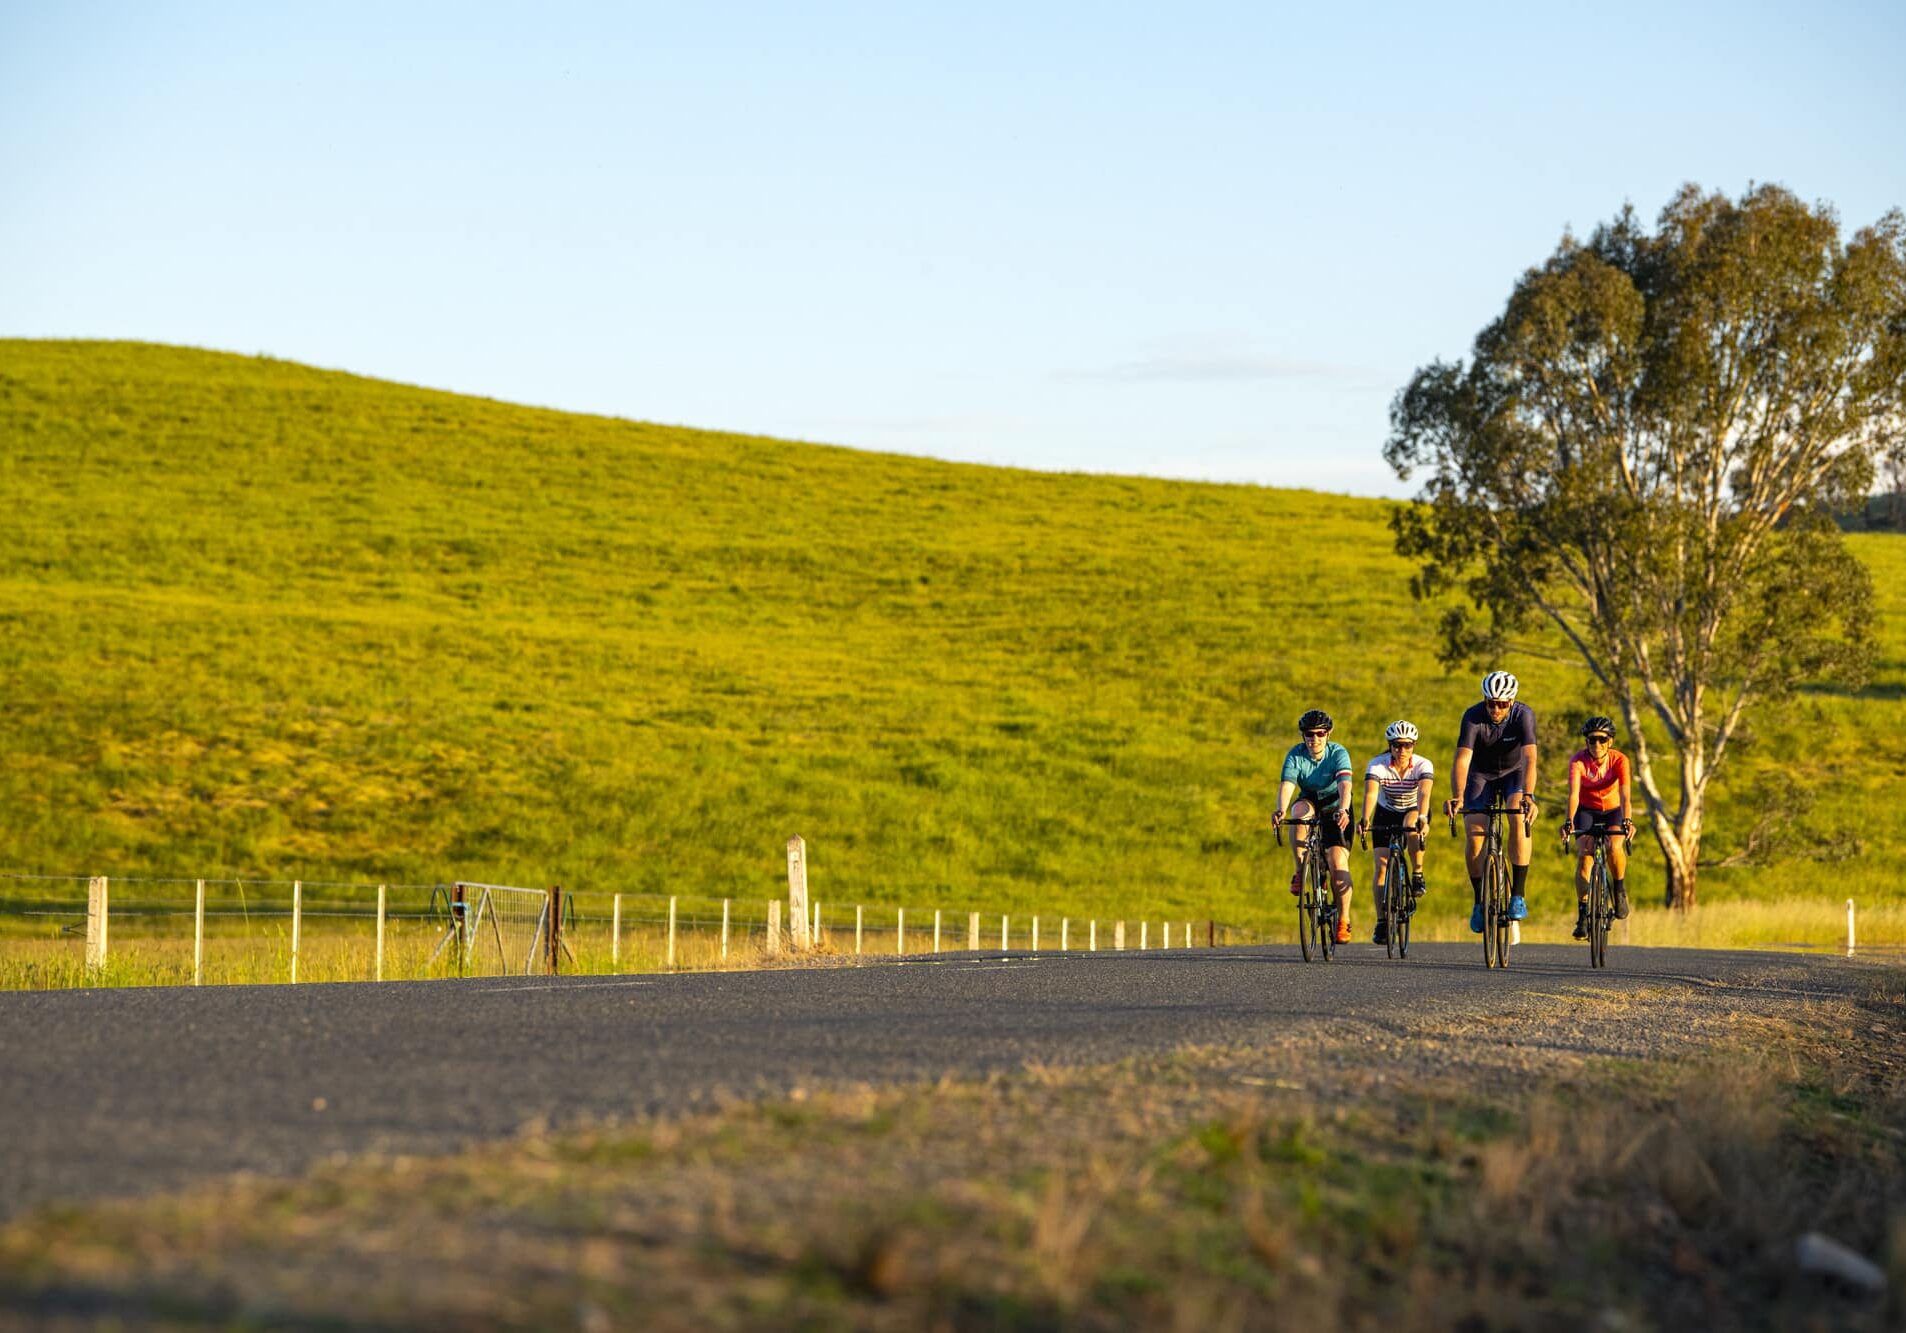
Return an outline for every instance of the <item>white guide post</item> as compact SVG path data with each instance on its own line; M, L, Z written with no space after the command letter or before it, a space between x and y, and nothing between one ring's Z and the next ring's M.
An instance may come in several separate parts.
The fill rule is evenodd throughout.
M1088 951L1097 951L1096 934L1096 919L1091 919L1089 927L1089 938Z
M1139 949L1144 950L1148 949L1149 922L1141 922Z
M381 981L383 977L383 965L386 931L387 907L387 885L382 884L378 885L374 957L374 981Z
M1853 957L1855 952L1855 901L1850 898L1846 900L1847 930L1846 957Z
M1062 952L1069 951L1069 918L1062 918L1060 947Z
M771 900L768 905L767 924L767 952L772 955L779 954L782 946L781 917L781 903L777 900Z
M202 984L202 974L205 904L205 882L200 878L196 884L194 955L193 974L193 984L197 986Z
M108 953L108 877L93 877L89 880L85 966L90 971L104 966Z
M1002 952L1009 951L1009 917L1002 914L1001 923L1001 939L1000 948Z
M793 949L806 950L811 944L808 901L807 858L804 839L798 834L787 839L787 852L789 893L789 916Z
M942 909L935 909L934 916L933 939L933 953L938 954L941 950Z
M969 913L968 951L975 951L979 948L980 932L980 915L977 911Z
M904 908L898 908L897 913L896 938L896 955L904 955L905 951L904 916Z
M302 898L302 882L294 881L292 905L292 924L290 966L290 984L297 984L301 934Z
M857 904L855 910L855 956L861 955L862 951L863 923L863 909L862 905Z
M720 959L725 962L728 957L730 925L730 899L724 899L722 903L722 920L720 950Z
M1171 947L1171 923L1167 921L1162 924L1163 935L1162 948L1168 951Z
M618 893L612 896L612 922L611 955L612 969L619 970L619 949L622 930L621 926L622 908L622 894Z
M812 947L817 949L821 947L823 935L821 906L817 898L812 904L812 927L810 937Z
M672 970L676 963L677 917L677 898L672 894L668 901L666 959L665 966Z
M1039 949L1039 918L1035 915L1031 921L1031 950L1036 953Z
M1114 936L1113 947L1115 951L1121 951L1125 949L1125 923L1121 920L1114 923Z

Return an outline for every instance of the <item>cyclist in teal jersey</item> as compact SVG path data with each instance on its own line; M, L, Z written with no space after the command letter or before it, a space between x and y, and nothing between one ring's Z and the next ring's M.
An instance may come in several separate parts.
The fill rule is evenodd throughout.
M1290 749L1284 758L1274 827L1288 817L1319 819L1314 831L1322 837L1339 908L1337 943L1346 943L1351 939L1350 906L1353 882L1349 864L1348 834L1352 765L1346 748L1328 739L1335 723L1323 710L1310 709L1298 721L1302 741ZM1292 842L1296 868L1290 885L1293 896L1302 893L1302 862L1311 828L1294 828Z

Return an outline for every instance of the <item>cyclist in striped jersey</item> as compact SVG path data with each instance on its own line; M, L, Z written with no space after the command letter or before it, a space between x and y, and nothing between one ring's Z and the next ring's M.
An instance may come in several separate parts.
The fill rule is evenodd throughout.
M1424 839L1422 817L1429 811L1434 775L1433 764L1428 758L1417 754L1418 728L1408 720L1396 720L1386 728L1387 752L1371 759L1365 768L1365 789L1360 827L1372 834L1374 857L1374 882L1378 896L1374 943L1387 943L1384 893L1390 852L1388 843L1395 829L1406 826L1411 830L1406 842L1412 866L1411 896L1420 898L1426 889L1423 868Z

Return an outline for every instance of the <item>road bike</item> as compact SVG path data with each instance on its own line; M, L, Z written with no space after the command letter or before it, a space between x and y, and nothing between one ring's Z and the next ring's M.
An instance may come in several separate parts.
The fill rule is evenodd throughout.
M1299 938L1303 959L1308 962L1319 956L1326 962L1334 958L1338 919L1337 903L1330 877L1330 869L1322 838L1314 831L1321 823L1317 817L1301 819L1285 817L1275 828L1278 845L1282 846L1282 826L1312 827L1299 868L1301 886L1298 900Z
M1396 825L1389 834L1387 866L1384 879L1377 887L1380 913L1385 924L1386 953L1389 958L1407 958L1411 922L1416 908L1416 899L1407 848L1408 837L1418 826ZM1367 849L1366 826L1359 829L1360 844Z
M1463 807L1461 814L1486 816L1481 897L1483 909L1483 947L1486 967L1506 968L1513 934L1510 916L1511 878L1505 850L1503 823L1504 817L1513 816L1524 819L1526 836L1533 817L1522 808L1494 804L1486 807ZM1453 815L1449 820L1452 837L1459 833Z
M1575 838L1585 836L1593 838L1593 846L1588 895L1582 906L1592 968L1605 967L1608 932L1616 912L1613 894L1613 882L1608 863L1609 842L1614 837L1623 837L1632 846L1632 839L1620 822L1612 824L1593 823L1585 830L1578 831L1565 827L1563 833L1565 851L1573 858Z

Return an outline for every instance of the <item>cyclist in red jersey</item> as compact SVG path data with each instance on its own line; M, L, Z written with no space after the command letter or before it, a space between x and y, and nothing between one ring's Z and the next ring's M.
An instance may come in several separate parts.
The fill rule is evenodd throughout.
M1612 747L1614 723L1606 716L1593 716L1581 728L1586 746L1571 757L1568 769L1569 788L1567 812L1562 834L1565 846L1573 833L1578 860L1575 879L1578 898L1578 914L1573 937L1586 938L1586 907L1593 856L1591 829L1613 827L1617 813L1620 831L1629 837L1633 835L1631 776L1627 757ZM1607 847L1612 875L1616 918L1627 919L1630 909L1625 887L1627 840L1610 837Z

